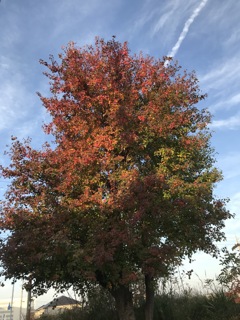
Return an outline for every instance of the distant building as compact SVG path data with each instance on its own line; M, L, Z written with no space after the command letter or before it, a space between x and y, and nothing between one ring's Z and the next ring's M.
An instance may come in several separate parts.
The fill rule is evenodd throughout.
M12 313L10 309L8 309L0 308L0 320L13 320L13 314L14 310Z
M40 307L34 311L34 317L37 318L41 316L43 314L56 314L60 312L62 312L67 309L71 309L75 307L79 306L79 301L76 300L65 296L61 296L46 304Z
M11 309L12 308L8 306L6 307L1 307L0 310L0 320L21 320L25 319L26 311L26 309L25 308L13 307L12 311Z

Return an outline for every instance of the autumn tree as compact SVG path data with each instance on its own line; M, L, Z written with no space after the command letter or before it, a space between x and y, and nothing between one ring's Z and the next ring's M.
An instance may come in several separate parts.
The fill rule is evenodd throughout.
M79 289L96 282L108 290L115 299L120 320L134 320L131 286L141 277L145 277L146 295L145 320L153 319L154 280L165 275L185 258L200 250L214 255L218 252L215 243L225 238L222 230L225 219L232 217L225 209L225 201L214 197L213 187L221 178L220 172L214 168L214 156L210 145L209 112L195 107L205 96L200 92L195 74L182 71L178 65L164 58L160 60L141 55L130 55L127 43L122 44L113 39L107 42L97 38L94 46L79 48L70 43L56 61L51 55L49 62L40 61L48 70L45 74L50 80L50 97L39 95L45 108L51 117L51 122L44 125L44 131L55 139L51 145L46 144L39 150L32 149L30 141L13 141L9 154L12 163L7 167L2 167L2 177L11 179L1 210L1 229L8 232L2 238L0 249L0 258L3 268L2 274L7 278L30 279L35 292L41 293L51 285L59 289L71 285Z

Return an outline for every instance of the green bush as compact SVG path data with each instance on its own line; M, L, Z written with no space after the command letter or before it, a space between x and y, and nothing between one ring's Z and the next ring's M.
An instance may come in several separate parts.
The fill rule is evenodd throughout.
M225 295L222 289L215 289L210 294L194 292L190 289L179 292L172 290L168 292L158 293L155 298L154 320L240 320L240 304L236 304L233 299L231 299ZM84 308L76 308L68 310L56 315L42 315L39 320L116 320L118 319L112 297L108 292L100 288L96 288L88 293L88 302ZM135 307L136 319L139 320L144 320L144 309L143 298L141 303Z
M92 289L88 292L88 302L84 308L77 307L72 309L67 309L64 311L55 315L44 315L44 314L40 316L39 320L116 320L118 319L113 299L109 293L105 290L99 287Z

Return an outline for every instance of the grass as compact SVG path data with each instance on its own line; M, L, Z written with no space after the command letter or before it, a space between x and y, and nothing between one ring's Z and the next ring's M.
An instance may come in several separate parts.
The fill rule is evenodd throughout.
M159 285L159 289L155 297L154 314L154 320L240 320L240 304L236 304L233 299L230 298L225 295L223 288L216 286L212 280L203 285L201 292L185 286L182 281L171 279ZM68 310L58 315L43 315L39 320L118 320L114 305L114 301L108 293L99 288L89 294L89 300L87 305L84 309L77 308L72 310ZM135 307L136 320L144 320L144 306L140 299Z

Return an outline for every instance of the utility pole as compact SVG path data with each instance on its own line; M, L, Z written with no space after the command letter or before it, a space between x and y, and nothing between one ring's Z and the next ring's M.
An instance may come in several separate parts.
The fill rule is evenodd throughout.
M14 287L15 283L13 281L12 288L12 295L11 299L10 314L10 320L13 320L13 306L14 292Z
M27 293L28 291L27 302L27 307L26 316L26 320L31 320L31 288L32 282L30 278L27 288L28 287Z
M19 320L23 319L22 318L22 304L23 300L22 302L23 298L23 284L22 282L21 291L20 306L19 316Z

